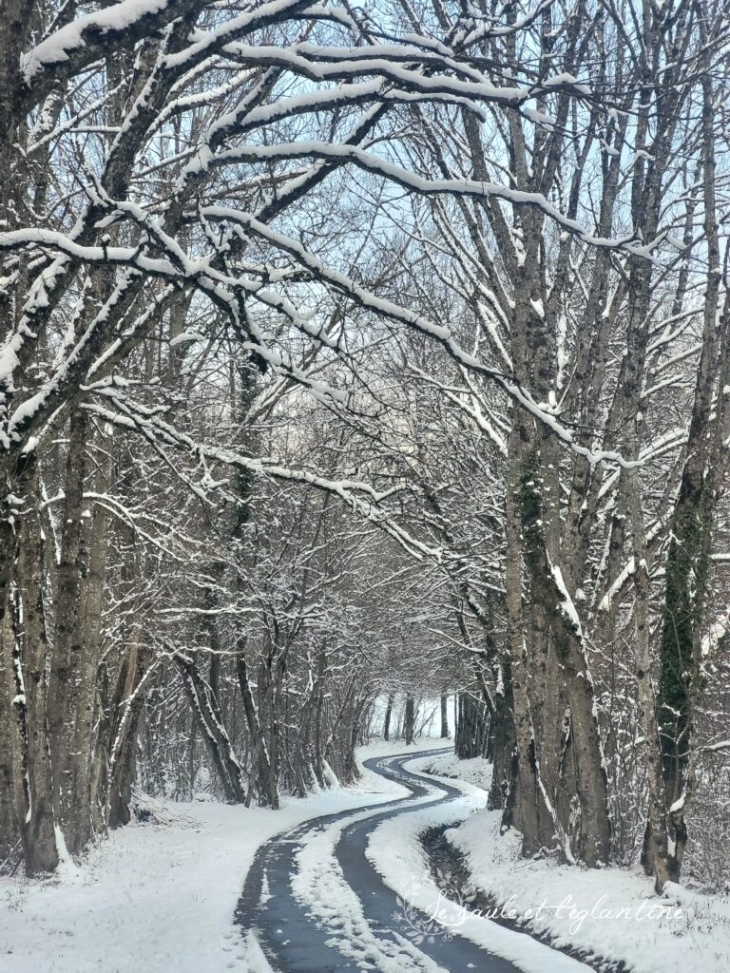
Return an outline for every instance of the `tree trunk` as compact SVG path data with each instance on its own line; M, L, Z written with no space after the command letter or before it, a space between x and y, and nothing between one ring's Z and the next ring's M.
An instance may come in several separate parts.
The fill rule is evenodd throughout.
M105 796L106 820L110 827L115 828L127 824L130 819L130 808L131 792L135 777L137 744L139 724L144 704L143 682L151 661L151 651L139 641L139 633L133 632L126 660L119 672L112 705L114 719L111 725L113 735L109 745L110 756L108 763L107 792Z
M84 848L98 827L98 818L93 806L95 796L92 791L93 755L97 746L94 733L98 672L101 653L102 623L106 577L109 513L102 504L86 502L82 512L89 533L88 552L88 573L80 593L79 620L81 649L78 696L74 702L75 719L70 785L76 801L75 850ZM111 430L98 443L100 455L94 480L95 492L103 496L109 488L111 480ZM93 511L93 518L85 516Z
M514 826L514 804L517 769L517 760L513 713L513 701L511 679L511 666L505 666L502 691L495 695L495 709L491 716L487 755L492 763L492 776L488 799L489 809L502 811L502 829Z
M391 692L388 696L387 704L385 713L384 724L383 739L387 742L390 738L390 730L392 715L394 700L394 696Z
M15 852L20 843L23 798L22 789L21 744L19 714L17 705L13 702L16 696L14 668L14 635L10 611L6 609L0 629L0 864Z
M580 808L577 848L579 858L590 867L609 862L611 835L608 807L608 786L596 714L594 692L582 631L572 599L557 565L552 563L546 547L547 541L543 526L543 503L537 454L528 452L523 459L517 498L525 565L528 569L532 601L544 611L547 628L564 683L565 696L570 710L571 744L575 762L575 780ZM544 781L540 781L541 795L552 817L565 851L570 858L568 822L558 820L555 804L550 798ZM546 782L557 790L562 786L555 766L556 780ZM549 694L556 689L548 685L544 690Z
M246 721L252 742L252 748L255 755L256 777L261 803L274 807L276 795L271 793L271 779L269 755L252 692L250 687L245 659L242 650L237 659L237 672ZM250 794L247 798L247 804L250 803Z
M43 594L43 573L44 563L38 480L35 474L28 481L29 488L21 524L19 554L16 567L17 583L14 594L14 629L16 660L16 694L15 699L21 731L22 762L25 785L25 807L23 811L22 831L25 865L28 875L55 870L59 853L54 825L54 785L49 757L50 741L46 728L48 701L46 678L48 651L46 632L46 615Z
M443 739L449 739L448 711L448 696L442 693L440 701L441 727L440 737Z
M81 832L89 833L85 818L90 815L89 796L74 792L73 759L88 760L88 751L77 755L74 747L78 709L84 705L90 693L83 680L92 668L83 657L85 642L80 616L81 590L88 572L88 538L90 518L84 517L85 508L83 494L87 468L87 440L89 433L89 422L85 412L75 411L70 421L68 453L66 467L61 556L54 609L55 623L48 700L48 726L55 799L54 813L69 851L74 853L82 847ZM76 779L83 779L85 774L78 774ZM78 828L81 817L85 824Z
M194 714L198 721L212 762L216 769L228 803L245 803L246 797L242 768L234 755L230 739L223 725L219 707L192 660L177 653L173 659L182 677L184 687Z
M519 488L519 457L521 446L519 431L515 427L510 440L510 473L505 500L506 552L505 596L508 625L508 645L510 656L515 742L515 758L512 765L514 773L509 789L513 804L508 815L503 811L502 828L508 827L512 822L522 833L522 855L530 856L553 844L555 837L555 828L538 781L539 767L535 750L535 739L529 690L530 663L528 659L523 618L523 559L521 547L521 527L516 506Z
M404 720L404 735L406 745L411 745L414 740L415 709L414 698L409 692L406 697Z
M461 759L471 759L486 754L489 729L489 718L483 703L468 692L461 692L459 696L459 716L456 731L455 747L457 756Z
M667 816L674 845L667 876L675 881L679 877L687 841L686 811L693 782L693 744L695 712L703 678L701 634L709 585L710 557L715 510L727 465L727 437L730 414L730 292L726 292L722 314L718 314L721 280L720 253L716 194L715 117L714 89L704 22L698 24L704 46L702 78L702 162L704 217L708 269L703 308L703 340L682 477L670 524L670 544L666 567L666 584L661 633L659 694L657 704ZM651 834L654 847L666 839ZM657 886L662 887L663 874L657 869Z

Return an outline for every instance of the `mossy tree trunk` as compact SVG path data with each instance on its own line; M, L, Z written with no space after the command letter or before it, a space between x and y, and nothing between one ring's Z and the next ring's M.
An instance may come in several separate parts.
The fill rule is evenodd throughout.
M727 438L730 419L730 294L726 291L723 309L718 313L722 280L716 196L716 168L713 131L715 106L714 86L707 54L702 72L702 191L708 268L704 299L703 338L685 459L679 490L670 522L670 544L666 567L666 583L661 629L659 686L657 707L668 824L674 850L670 859L668 877L674 880L679 876L687 842L686 810L693 784L694 714L703 679L702 630L709 588L710 557L714 516L727 465ZM708 50L705 24L699 27Z

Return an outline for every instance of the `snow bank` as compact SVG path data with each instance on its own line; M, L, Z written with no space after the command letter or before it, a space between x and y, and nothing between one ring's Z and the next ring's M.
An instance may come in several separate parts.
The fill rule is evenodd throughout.
M390 800L406 793L402 787L366 771L356 787L326 791L302 800L289 800L280 811L222 805L211 801L168 805L168 824L133 824L114 832L90 851L76 867L45 881L0 877L0 972L5 973L167 973L227 973L231 969L244 970L252 958L238 928L233 926L233 914L249 867L259 846L273 835L312 817ZM368 748L367 757L381 753L377 746Z
M638 870L609 868L598 871L557 864L546 860L526 860L519 858L520 838L514 831L500 836L500 813L483 809L469 812L470 795L475 786L487 791L491 774L490 765L481 758L464 762L448 754L410 762L408 768L437 772L453 785L455 776L469 782L469 787L459 784L465 799L443 808L425 809L383 824L372 837L368 854L391 888L413 885L407 896L412 904L433 913L437 886L426 876L425 859L418 833L461 816L464 822L446 831L447 838L464 854L475 884L501 908L521 918L526 929L548 936L556 946L585 952L612 961L638 973L684 973L688 970L719 973L730 970L730 896L705 896L671 884L662 898L653 895L653 883ZM524 940L522 936L481 917L461 923L455 931L518 963L525 970L547 971L586 967L552 950L529 956L501 933ZM463 913L455 907L443 916L447 924L462 922Z
M405 754L412 749L414 758L420 757L422 751L444 750L444 756L452 755L453 742L449 740L422 738L410 746L406 745L402 739L388 742L382 741L374 741L367 745L358 747L356 752L358 761L361 765L365 760L375 757L397 756ZM432 761L445 759L440 755L424 759Z
M517 833L499 834L500 813L483 810L447 833L447 838L465 855L475 884L501 905L511 901L515 912L522 917L530 910L537 917L526 922L529 928L547 934L556 945L584 949L606 959L624 963L635 973L685 973L689 970L701 970L705 973L725 973L730 967L730 897L704 896L671 884L662 899L653 894L653 882L637 870L608 868L597 871L556 864L548 860L530 861L519 858L520 841Z
M332 824L306 837L296 857L296 871L292 880L292 890L295 897L308 911L313 920L328 933L327 943L351 960L356 969L376 969L386 973L441 973L442 967L421 952L405 937L397 937L395 943L378 935L367 921L359 898L347 882L336 858L336 848L346 827L371 815L372 811L364 811ZM418 802L434 801L434 795L430 793L415 800Z
M483 757L479 757L463 760L455 756L452 749L435 757L422 761L418 765L422 771L446 778L453 778L448 782L453 784L453 779L469 784L488 792L492 775L492 765Z
M427 807L403 814L382 823L369 838L367 856L384 881L410 905L434 919L424 933L431 935L459 935L518 965L526 973L577 973L586 969L584 965L540 943L526 935L508 929L480 916L470 914L460 905L447 900L431 877L419 836L424 830L466 818L473 820L486 801L486 790L472 784L459 782L463 797L445 805ZM437 758L440 768L447 768L450 774L455 764L470 763L472 773L477 767L480 778L484 778L484 764L479 761L459 762L449 754ZM435 762L433 757L422 757L408 762L404 768L411 771L431 770ZM454 785L454 780L444 780L448 784Z

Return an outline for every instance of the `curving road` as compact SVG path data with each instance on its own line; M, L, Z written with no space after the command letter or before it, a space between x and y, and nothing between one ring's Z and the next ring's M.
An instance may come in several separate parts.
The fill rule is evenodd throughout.
M395 892L385 884L365 855L369 835L382 821L427 806L449 803L462 796L459 790L433 778L427 780L402 766L410 759L444 752L437 750L367 760L363 766L408 788L410 796L383 803L314 818L269 840L260 848L249 872L235 914L245 936L252 934L264 955L252 969L272 969L278 973L320 973L379 970L383 973L462 973L519 973L516 966L457 935L449 940L439 936L419 942L417 946L404 937L394 917L402 913Z

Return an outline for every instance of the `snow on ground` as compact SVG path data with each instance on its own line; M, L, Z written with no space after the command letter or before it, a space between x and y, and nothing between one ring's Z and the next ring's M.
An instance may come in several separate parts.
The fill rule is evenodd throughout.
M271 836L313 817L405 796L404 788L367 771L355 787L327 791L302 800L288 800L280 811L229 806L207 801L166 806L170 820L166 825L133 824L114 832L90 851L79 866L47 881L0 878L0 973L203 973L222 973L241 968L245 947L239 930L233 926L233 914L246 874L258 847ZM368 747L364 757L405 750L402 744Z
M412 906L424 913L429 920L424 924L417 914L405 907L401 927L407 935L409 931L427 936L450 934L462 936L517 965L527 973L575 973L586 970L585 966L523 934L505 928L487 919L471 914L459 904L447 900L430 875L426 857L419 840L420 833L430 828L465 819L473 819L486 802L486 790L473 784L458 782L463 797L444 805L428 807L401 815L383 822L372 834L368 843L367 856L384 881ZM455 765L461 765L450 753L437 758L421 757L408 762L404 768L413 771L429 771L436 765L451 776ZM470 765L465 771L484 784L485 761L464 761ZM453 786L457 782L441 778Z
M453 759L453 741L426 737L417 740L414 744L407 746L402 740L386 742L377 740L367 745L358 747L356 752L358 761L361 765L365 760L374 757L381 757L401 755L413 749L414 758L424 751L443 750L443 754L437 755L430 758L432 762L439 761L449 757Z
M726 973L730 968L730 897L702 895L672 884L661 898L653 894L653 882L639 870L607 868L597 872L546 861L526 861L519 858L519 836L513 832L499 837L499 813L484 810L446 834L450 841L465 854L475 882L502 905L510 901L518 915L532 910L536 917L528 924L535 930L546 931L557 945L578 946L607 959L624 962L635 973L685 973L689 970L701 970L705 973ZM538 918L535 912L545 903Z
M466 783L470 784L487 792L490 786L492 773L491 764L483 757L461 760L455 756L452 747L448 750L441 754L421 763L420 767L425 772L446 778L454 778Z
M329 934L328 944L336 947L343 955L356 961L358 968L376 969L388 973L439 973L442 967L424 955L403 935L393 942L376 934L367 922L358 896L348 885L335 854L336 847L345 828L370 816L373 811L368 810L350 816L306 837L296 857L297 870L292 882L294 897L307 908L308 912ZM433 792L414 800L414 804L430 802L439 797Z
M584 950L618 963L622 961L635 973L684 973L688 970L701 970L705 973L726 973L730 968L730 896L706 896L672 884L663 898L653 895L653 883L639 870L608 868L598 872L540 860L527 861L519 857L520 839L515 832L499 835L500 813L487 810L483 808L446 832L447 837L466 857L474 884L486 892L499 907L522 918L525 928L548 935L556 945ZM412 878L422 866L418 859L417 831L437 822L425 812L419 812L392 824L401 826L399 835L379 828L371 843L371 855L381 863L386 861L385 847L397 847L404 861L395 864L390 850L390 884L402 878L406 866ZM487 789L490 778L487 761L458 761L452 754L411 762L408 768L433 770L449 778L457 776ZM408 833L411 837L410 849L406 849ZM443 822L449 817L444 809Z
M245 876L258 847L270 837L315 816L353 809L354 821L361 805L385 802L406 793L399 785L366 771L358 785L288 801L280 812L234 807L206 801L166 806L167 824L134 824L115 832L92 849L78 866L65 867L63 874L46 881L0 878L0 973L226 973L253 959L232 919ZM423 740L415 747L411 769L434 770L450 784L459 776L462 799L445 807L425 807L384 822L372 836L368 854L389 885L401 893L410 884L407 897L412 904L432 912L437 901L440 927L454 925L455 931L518 963L528 973L580 970L580 964L528 938L445 902L428 875L418 836L424 828L465 820L446 834L466 856L476 881L495 901L522 916L546 903L530 926L550 934L558 944L588 949L603 957L624 961L635 973L684 973L688 970L719 973L730 970L730 898L705 896L673 886L668 897L657 899L643 874L611 868L598 872L520 859L517 835L499 836L499 814L484 809L490 769L484 760L458 761L448 750L442 755L418 758L418 751L450 746L449 741ZM304 899L344 903L348 891L339 885L337 873L328 869L331 896L314 895L323 860L331 862L340 825L323 831L319 845L309 844L301 860L297 893ZM401 741L360 749L359 760L402 753L407 749ZM348 901L345 920L356 934L360 925L357 903ZM672 915L653 919L646 911L658 905L671 908ZM622 918L600 918L601 910L625 910ZM409 935L405 913L403 935Z

